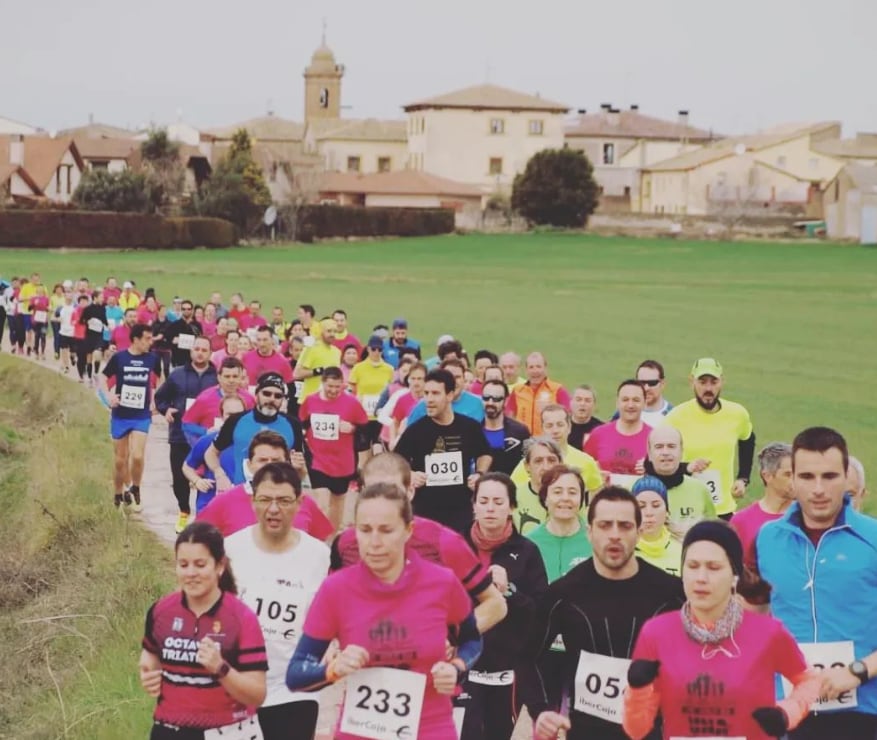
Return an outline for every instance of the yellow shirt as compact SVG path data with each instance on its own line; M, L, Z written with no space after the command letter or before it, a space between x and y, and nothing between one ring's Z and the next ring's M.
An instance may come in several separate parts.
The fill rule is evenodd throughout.
M303 351L298 363L303 368L312 370L318 367L340 367L341 353L339 349L333 345L326 345L320 340ZM307 396L320 390L321 384L321 376L312 376L304 379L298 401L303 401Z
M684 460L691 461L701 457L711 460L711 466L697 477L705 481L712 495L717 515L735 512L736 504L732 494L732 489L736 476L735 466L738 441L747 439L754 431L748 411L741 405L731 401L721 400L719 409L712 413L703 410L696 400L692 399L677 406L667 415L666 421L682 434Z
M369 415L370 419L376 419L376 406L382 392L392 380L394 372L392 366L383 361L376 365L367 359L356 364L352 369L348 380L349 384L355 386L356 395Z
M133 292L127 295L123 290L119 297L119 305L124 312L130 309L137 309L141 303L141 299L139 295Z
M20 312L23 314L28 313L29 307L30 299L36 296L37 292L37 285L33 283L29 282L20 287L18 299L20 307Z

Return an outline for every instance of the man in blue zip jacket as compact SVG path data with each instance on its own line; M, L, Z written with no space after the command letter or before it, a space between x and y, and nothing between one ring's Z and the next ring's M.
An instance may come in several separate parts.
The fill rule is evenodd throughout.
M185 412L203 390L217 385L218 381L216 370L211 360L210 340L206 337L201 336L196 338L190 352L190 361L172 371L165 382L156 390L155 403L157 410L165 416L169 425L168 435L170 464L173 481L173 491L178 503L180 512L176 527L178 534L187 526L190 513L190 484L183 472L183 465L191 449L182 427L182 418Z
M792 444L793 485L796 500L782 518L764 525L755 541L759 573L773 586L769 602L773 616L781 620L797 640L810 664L823 672L822 701L814 705L809 716L789 736L790 740L877 739L877 628L877 521L854 510L845 491L849 461L846 441L837 431L824 427L813 427L799 433Z

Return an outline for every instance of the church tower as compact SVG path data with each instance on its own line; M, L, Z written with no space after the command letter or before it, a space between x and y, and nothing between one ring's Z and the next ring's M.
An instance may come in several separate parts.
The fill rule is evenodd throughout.
M305 86L305 123L321 119L336 119L340 118L341 103L340 99L341 87L341 80L344 73L344 65L336 64L334 54L326 44L324 28L321 46L313 53L310 65L304 70Z

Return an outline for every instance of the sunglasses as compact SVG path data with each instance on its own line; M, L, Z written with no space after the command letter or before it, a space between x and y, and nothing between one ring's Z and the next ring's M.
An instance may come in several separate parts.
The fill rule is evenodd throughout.
M505 396L482 395L482 400L485 402L490 402L501 403L505 400Z
M644 380L638 381L646 386L651 387L657 387L660 383L662 379L653 379L649 380Z
M260 394L268 398L279 399L283 399L285 395L281 392L276 392L270 391L264 390L259 391Z

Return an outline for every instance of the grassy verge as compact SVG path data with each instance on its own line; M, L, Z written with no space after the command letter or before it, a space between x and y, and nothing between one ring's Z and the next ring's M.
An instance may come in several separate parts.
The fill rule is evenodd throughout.
M0 738L108 738L147 736L153 702L139 688L136 665L145 611L151 601L171 587L170 553L147 529L126 520L109 505L112 452L107 432L107 414L85 390L47 370L0 356L0 530L0 640L5 658L0 663Z

